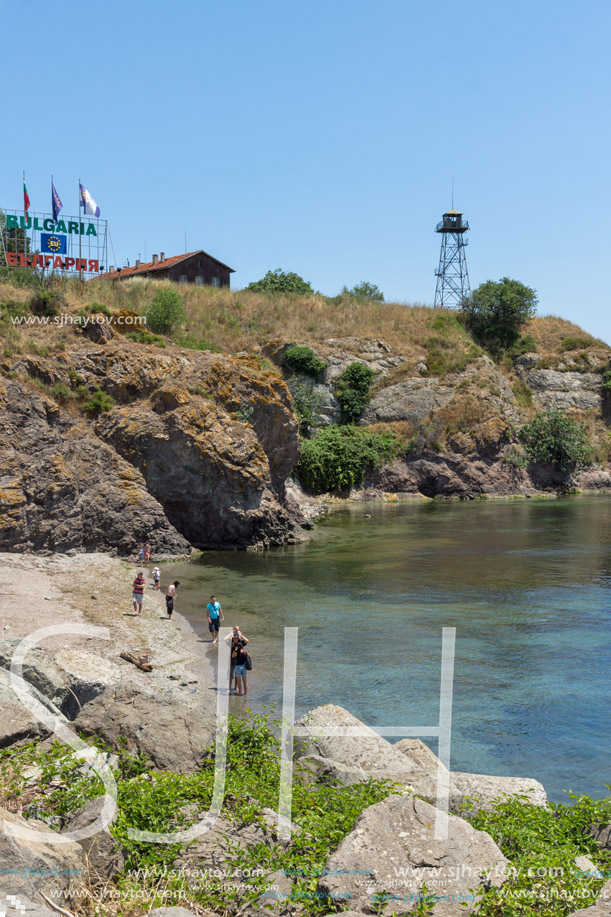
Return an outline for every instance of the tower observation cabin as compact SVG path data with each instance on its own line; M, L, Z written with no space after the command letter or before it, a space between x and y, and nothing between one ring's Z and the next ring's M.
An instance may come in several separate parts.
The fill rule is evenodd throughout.
M469 279L465 253L467 242L464 235L469 229L469 224L463 217L462 212L452 209L442 214L442 220L436 225L436 232L442 234L439 266L435 273L437 279L434 307L451 308L458 308L465 297L470 295Z

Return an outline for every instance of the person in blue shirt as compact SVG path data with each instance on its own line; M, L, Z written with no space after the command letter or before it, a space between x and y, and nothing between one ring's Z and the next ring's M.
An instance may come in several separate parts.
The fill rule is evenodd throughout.
M213 638L212 643L216 644L218 640L218 635L221 621L225 621L220 603L216 601L215 596L211 595L207 608L209 630Z

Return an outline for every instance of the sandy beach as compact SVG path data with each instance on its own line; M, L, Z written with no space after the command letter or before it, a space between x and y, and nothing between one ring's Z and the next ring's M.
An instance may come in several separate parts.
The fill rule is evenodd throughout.
M175 609L173 621L166 618L164 598L168 583L162 578L160 592L153 591L151 570L145 570L146 585L141 618L133 615L131 583L139 566L101 554L57 555L48 558L10 553L2 555L3 562L0 568L0 640L15 640L54 624L89 624L108 627L110 640L78 635L60 635L47 637L41 646L51 657L69 658L80 666L102 664L114 677L110 680L133 682L163 697L173 696L182 702L197 706L203 700L206 707L216 705L215 671L205 653L208 644L200 640L186 620ZM153 671L147 674L119 657L121 652L148 655ZM180 591L175 605L180 609Z

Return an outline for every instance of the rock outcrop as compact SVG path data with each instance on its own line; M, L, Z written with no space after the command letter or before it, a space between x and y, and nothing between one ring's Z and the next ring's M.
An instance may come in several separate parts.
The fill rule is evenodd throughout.
M413 912L425 885L437 898L430 912L433 917L453 917L474 911L477 904L476 892L481 886L498 887L503 883L508 862L489 834L475 829L465 821L452 815L448 815L448 837L439 840L435 838L436 809L419 798L401 796L391 796L383 801L366 809L359 817L353 829L327 861L324 876L319 883L319 890L338 904L348 904L351 910L364 913L403 914Z
M597 902L589 907L573 912L569 917L611 917L611 879L603 885Z
M116 688L109 688L89 703L78 715L74 721L74 730L87 736L99 736L114 749L126 748L130 752L144 755L156 768L181 773L191 773L198 770L214 741L215 735L215 721L211 712L202 710L195 711L177 702L163 700L154 694L146 692L130 685L121 685Z

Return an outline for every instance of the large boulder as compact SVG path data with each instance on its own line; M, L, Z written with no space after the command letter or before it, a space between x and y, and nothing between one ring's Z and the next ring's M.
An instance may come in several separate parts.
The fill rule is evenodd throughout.
M85 881L86 869L82 849L78 843L72 842L53 844L50 840L56 835L43 822L26 819L0 808L0 820L6 825L37 831L38 837L33 839L10 835L4 830L0 831L0 893L28 897L33 902L44 904L39 892L54 896L58 904L58 894L80 886Z
M106 688L119 682L121 677L119 667L108 660L89 652L69 648L65 648L55 655L55 661L69 678L72 692L81 707L103 692Z
M394 795L365 810L358 819L353 829L327 861L319 886L320 892L358 912L376 913L378 905L383 914L404 914L412 912L424 886L440 897L431 910L432 917L456 917L473 911L477 903L475 893L480 886L500 886L503 882L508 861L487 832L478 831L465 821L453 815L448 815L448 834L446 839L436 840L434 835L437 809L416 797Z
M100 876L104 878L112 878L123 869L125 862L123 852L107 827L90 836L79 840L90 873L94 876ZM104 807L104 796L89 800L81 809L74 812L66 824L66 830L72 832L87 827L100 816Z
M404 754L343 708L336 705L324 705L310 711L297 721L296 726L307 730L307 735L301 735L296 739L295 750L298 757L316 755L353 768L358 767L369 777L380 779L391 779L400 782L408 782L410 776L418 770L416 762L412 760L408 754ZM360 728L361 734L353 736L325 735L326 728L342 729L347 728Z
M12 687L10 672L4 669L0 669L0 707L2 714L0 721L0 748L4 748L23 740L43 738L49 735L50 730L36 719L32 713L23 705ZM53 705L50 701L33 686L28 686L30 694L50 712L65 722L60 710Z
M144 754L155 768L182 773L193 773L199 769L215 739L215 718L210 710L197 710L175 702L162 700L159 696L147 693L132 685L122 685L115 688L109 688L84 707L74 721L75 729L87 736L99 736L114 749L125 747L129 752Z
M68 717L76 713L78 706L70 691L71 685L65 671L39 647L34 647L29 650L23 665L23 676L26 682L41 693ZM0 667L9 671L14 652L21 640L11 640L0 642Z
M588 907L572 913L569 917L611 917L611 879L604 884L601 890L598 900L592 905Z

